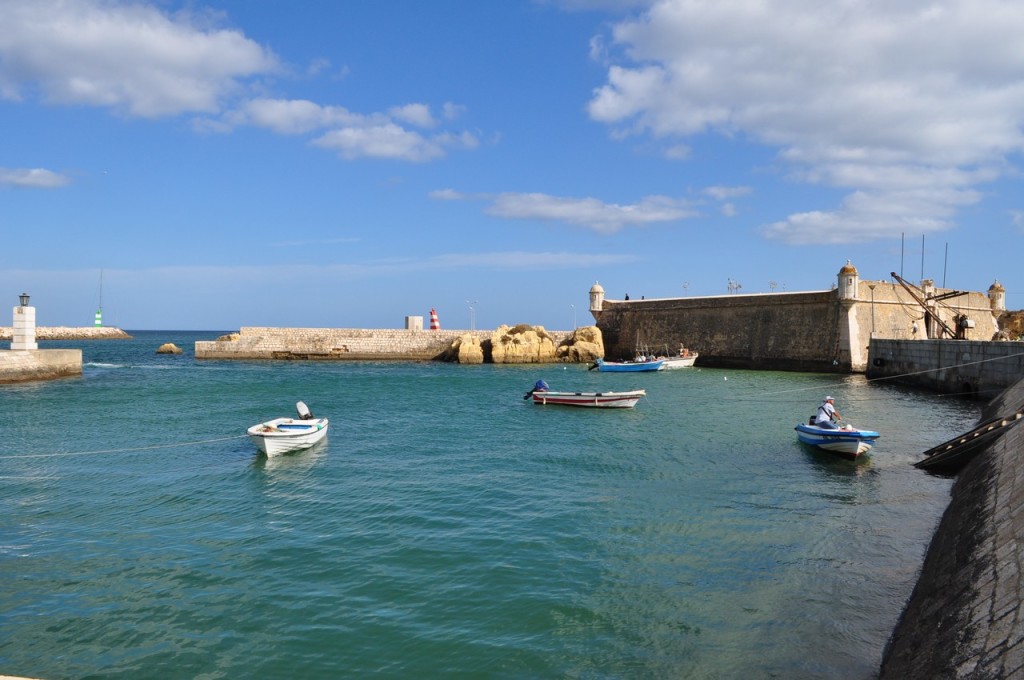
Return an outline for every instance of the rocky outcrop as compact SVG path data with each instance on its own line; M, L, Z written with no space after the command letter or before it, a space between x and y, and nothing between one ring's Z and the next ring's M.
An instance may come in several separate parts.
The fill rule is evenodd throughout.
M595 326L588 326L578 328L556 348L556 358L560 361L586 363L592 362L599 358L604 357L604 347L602 334L599 328Z
M472 334L467 333L453 340L442 356L442 360L452 362L463 364L482 364L485 360L485 355L480 338Z
M596 326L581 327L569 334L557 333L563 339L556 346L556 339L542 327L521 324L513 327L503 325L493 332L489 338L481 338L479 334L467 333L453 339L447 348L437 358L443 361L471 364L493 363L506 364L571 362L581 363L590 362L605 355L601 332Z
M552 338L542 326L531 326L527 324L520 324L513 327L503 325L497 328L491 335L491 354L493 363L500 364L551 363L555 361L555 344Z
M995 340L1019 340L1024 338L1024 310L1018 311L1006 311L1001 314L998 320L998 324L999 330L992 339Z
M174 343L165 343L156 350L156 354L173 354L175 355L183 353L183 350L175 345Z

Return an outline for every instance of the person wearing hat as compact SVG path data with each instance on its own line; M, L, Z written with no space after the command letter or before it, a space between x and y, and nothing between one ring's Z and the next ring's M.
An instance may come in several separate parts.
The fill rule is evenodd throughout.
M839 426L832 420L842 420L842 415L834 408L834 397L828 395L818 408L815 421L815 426L828 429L839 429Z

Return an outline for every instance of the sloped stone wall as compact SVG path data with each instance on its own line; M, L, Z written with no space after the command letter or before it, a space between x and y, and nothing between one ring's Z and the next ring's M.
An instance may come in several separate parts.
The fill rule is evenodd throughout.
M1024 533L1024 425L1017 424L961 469L952 491L952 498L928 549L920 577L884 653L880 674L882 680L914 678L1024 678L1024 543L1020 540ZM981 422L1013 412L1024 404L1024 381L1019 381L986 406Z

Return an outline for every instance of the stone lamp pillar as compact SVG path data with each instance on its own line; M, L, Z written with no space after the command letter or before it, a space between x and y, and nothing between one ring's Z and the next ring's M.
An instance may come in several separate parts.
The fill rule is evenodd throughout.
M19 296L20 305L13 309L13 326L11 350L37 350L38 346L36 342L36 311L34 307L29 306L29 295L24 293Z

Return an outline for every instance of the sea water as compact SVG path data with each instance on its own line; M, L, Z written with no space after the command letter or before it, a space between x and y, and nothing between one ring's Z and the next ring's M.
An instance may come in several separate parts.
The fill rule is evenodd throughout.
M43 343L43 347L82 347L83 377L0 388L0 673L46 678L429 677L870 678L876 673L885 643L915 582L924 552L948 500L951 481L912 468L922 451L971 427L979 405L849 376L705 369L638 374L602 374L583 365L465 366L435 363L195 361L194 342L220 333L138 332L132 340ZM849 422L882 433L875 447L855 463L798 444L793 426L811 415L827 392ZM267 460L243 434L249 425L292 413L298 399L331 423L327 442L314 449ZM542 377L557 391L647 390L635 409L598 410L534 405L523 396ZM183 347L183 355L156 355L164 341Z

